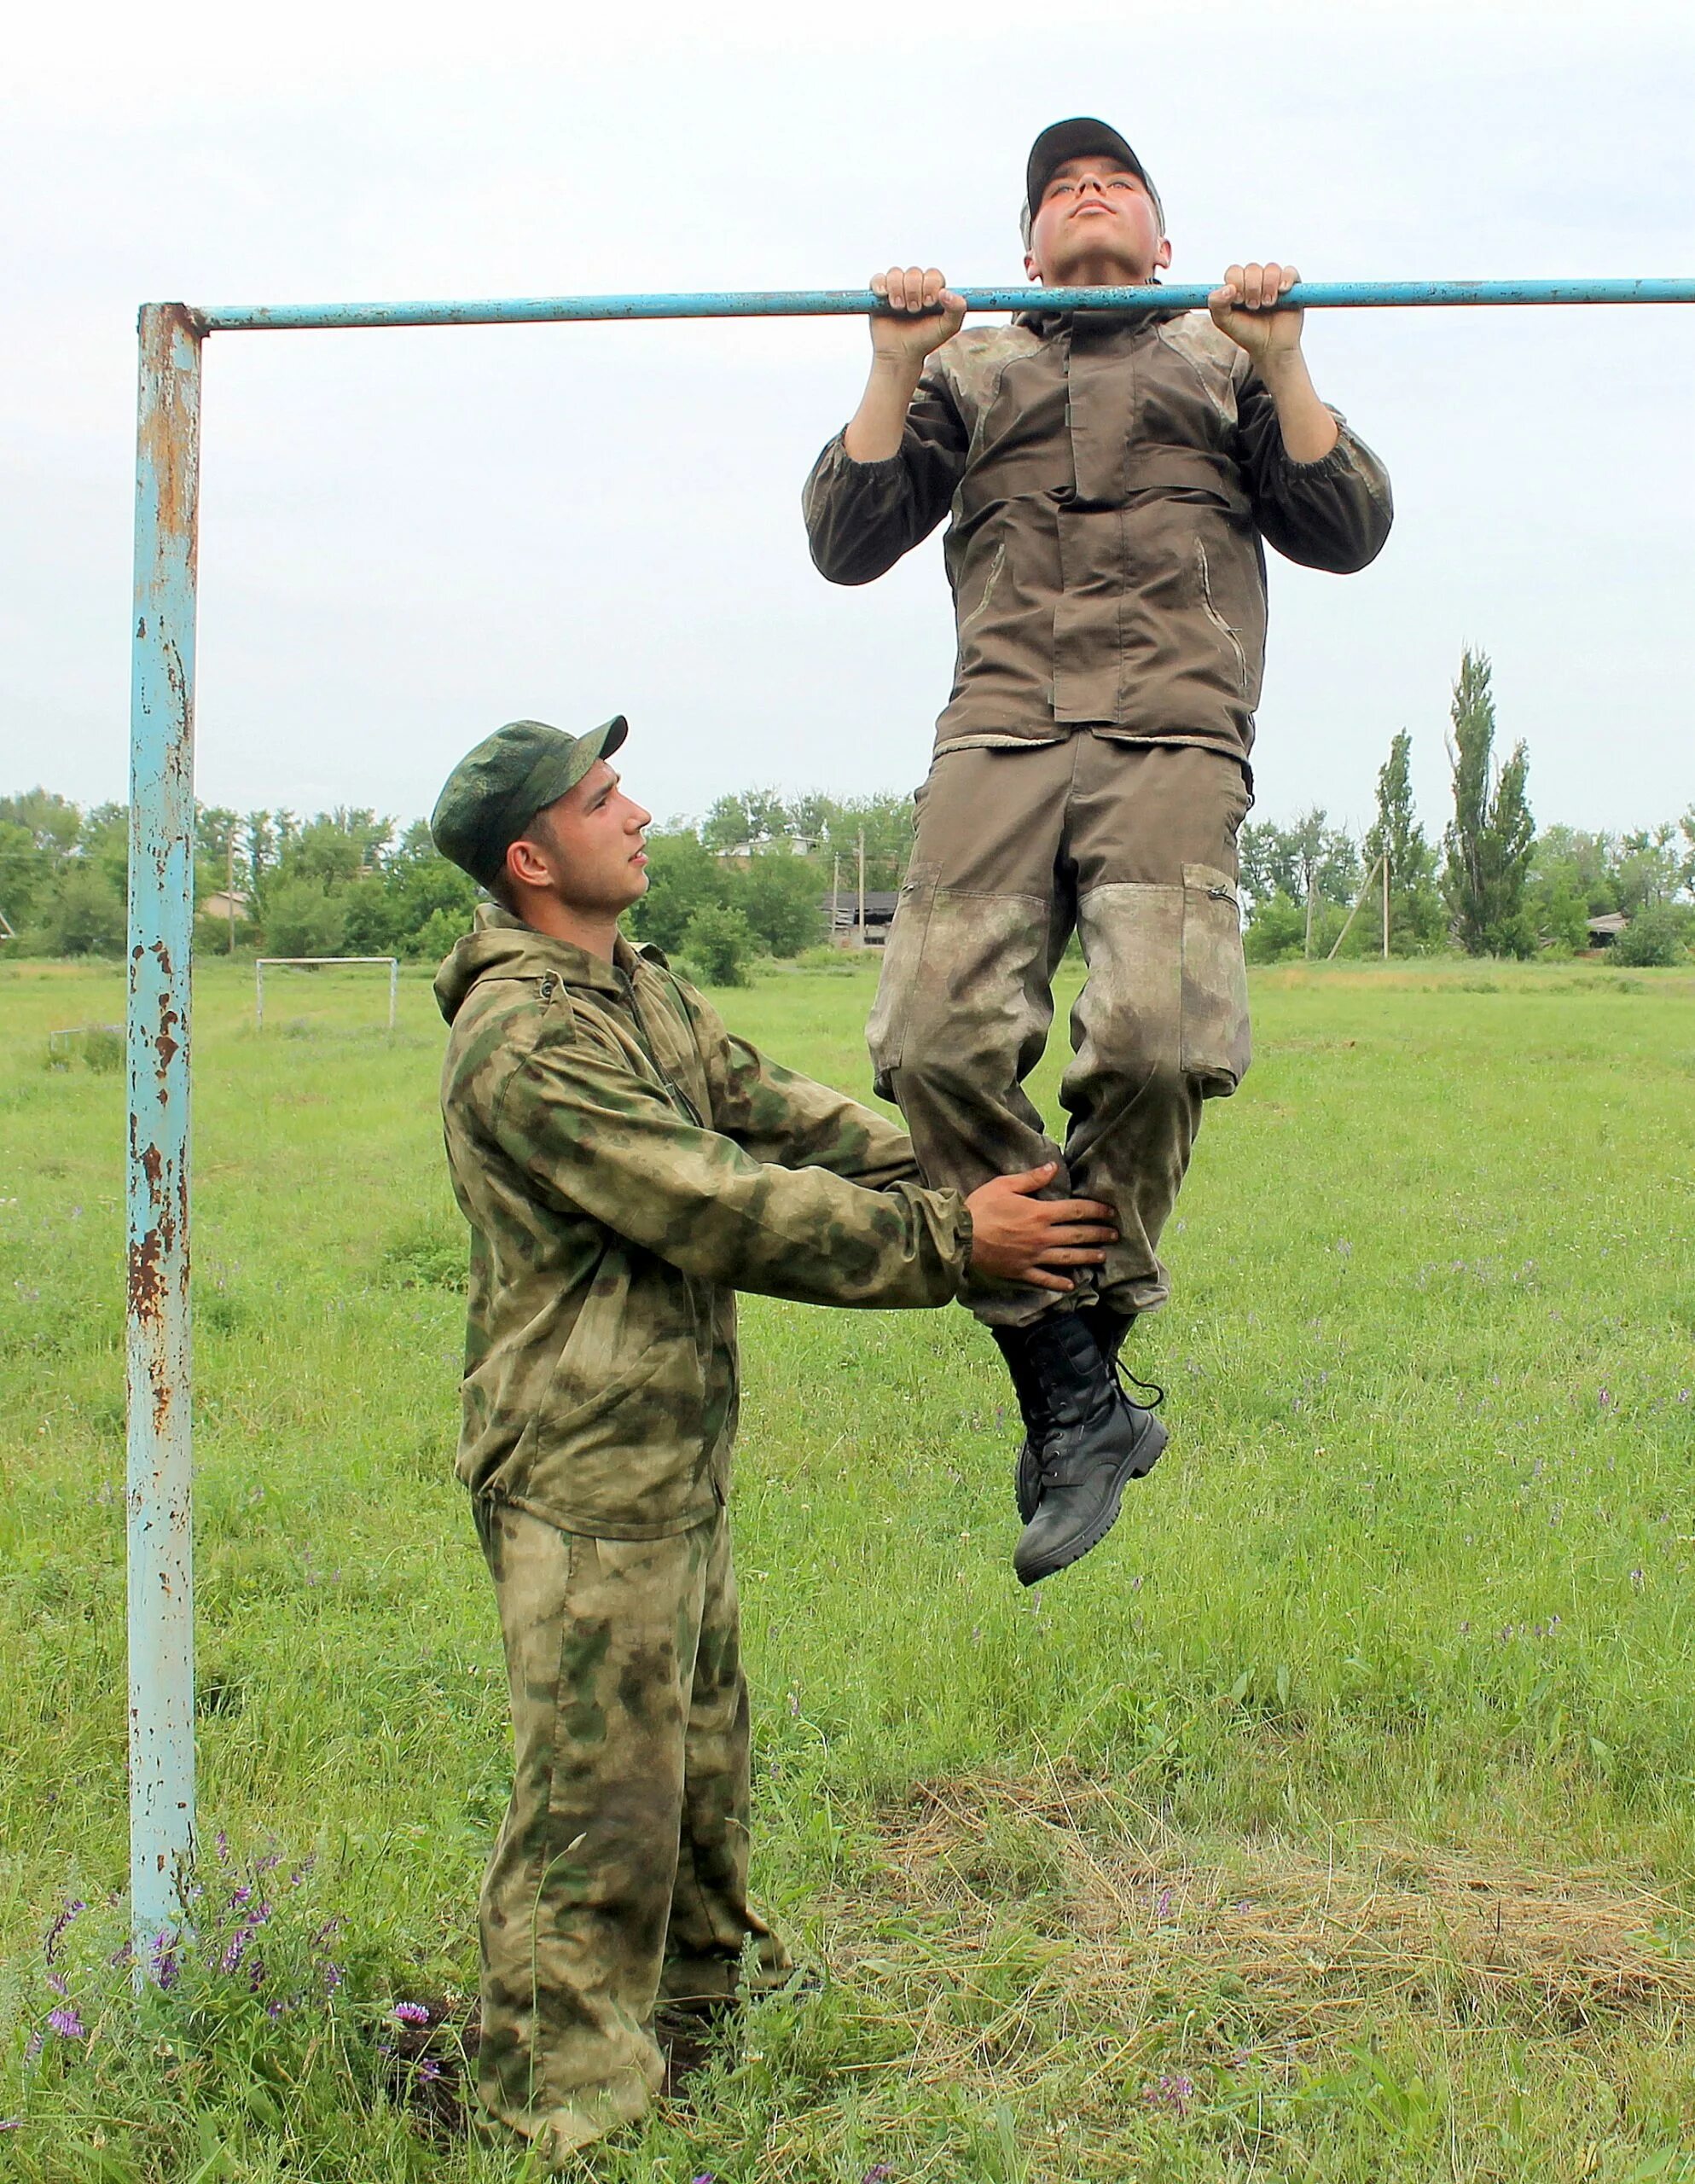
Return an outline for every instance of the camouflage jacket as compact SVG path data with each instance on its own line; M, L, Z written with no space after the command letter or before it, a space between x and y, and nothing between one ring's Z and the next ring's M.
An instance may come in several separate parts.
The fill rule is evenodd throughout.
M512 1502L565 1530L628 1540L664 1537L707 1519L726 1496L737 1398L734 1290L847 1306L937 1306L957 1293L969 1246L969 1217L958 1194L920 1188L908 1139L897 1126L841 1095L778 1066L729 1033L703 998L669 972L658 951L619 944L612 964L542 935L491 907L440 969L435 991L450 1028L441 1091L452 1188L473 1232L459 1474L473 1490Z
M950 514L943 554L956 609L957 653L952 696L938 723L937 747L1055 740L1086 723L1131 739L1215 746L1246 758L1261 687L1267 614L1263 537L1292 560L1334 572L1360 569L1382 548L1392 519L1389 481L1379 461L1344 424L1337 448L1316 463L1296 464L1286 455L1270 396L1244 352L1201 313L1157 317L1029 316L1013 326L966 330L934 352L910 406L901 450L884 462L856 463L837 436L814 465L803 499L814 561L833 582L859 584L878 577Z

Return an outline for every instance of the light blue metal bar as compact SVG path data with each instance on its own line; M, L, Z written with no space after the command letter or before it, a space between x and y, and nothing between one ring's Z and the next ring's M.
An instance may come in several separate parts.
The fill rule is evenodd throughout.
M204 331L291 330L665 319L864 316L879 307L871 291L856 289L616 295L315 305L230 305L197 310L194 318ZM1297 283L1284 300L1289 308L1390 308L1478 305L1695 304L1695 278L1388 282L1344 282ZM961 290L970 311L981 313L1019 313L1038 307L1051 311L1203 309L1211 288L1207 285L1048 289L1024 286Z
M178 305L144 306L140 328L131 712L129 911L127 1273L129 1666L131 1911L139 1977L150 1960L144 1944L178 1922L181 1875L194 1843L194 1783L189 1320L189 982L194 872L193 718L201 340L191 315Z
M193 911L193 705L201 340L211 331L290 330L633 320L866 316L879 305L869 290L854 289L193 309L177 303L147 305L141 313L132 686L128 1076L128 1496L132 1917L138 1938L172 1928L179 1915L178 1879L194 1847L194 1789L189 1325L189 957ZM1284 300L1292 309L1695 303L1695 278L1555 281L1298 283ZM976 313L1204 309L1206 285L1130 288L984 288L961 292Z

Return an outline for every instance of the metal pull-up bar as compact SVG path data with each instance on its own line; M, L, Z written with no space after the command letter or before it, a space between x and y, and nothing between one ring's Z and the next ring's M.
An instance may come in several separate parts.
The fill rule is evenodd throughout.
M887 306L866 289L719 292L317 305L238 305L207 307L190 314L201 332L285 330L717 318L868 316ZM1695 279L1599 279L1487 282L1298 282L1280 300L1280 307L1319 309L1659 304L1695 303ZM979 313L1187 311L1206 308L1208 285L1047 288L1029 286L961 289L968 311Z
M194 308L172 302L141 310L132 671L129 921L127 1270L129 1668L132 1921L140 1937L170 1928L179 1914L178 1883L194 1843L194 1790L189 1251L189 961L193 914L193 738L201 347L205 335L223 332L682 319L867 316L885 306L868 289L570 297L484 301ZM1695 304L1695 279L1570 281L1297 283L1280 301L1290 309ZM1025 286L962 291L973 312L1179 311L1205 308L1206 286L1045 289Z

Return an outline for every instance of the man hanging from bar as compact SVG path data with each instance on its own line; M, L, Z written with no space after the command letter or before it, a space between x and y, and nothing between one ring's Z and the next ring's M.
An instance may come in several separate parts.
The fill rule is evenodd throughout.
M1124 1396L1117 1358L1131 1324L1170 1294L1157 1246L1185 1174L1205 1098L1234 1092L1249 1063L1250 1040L1237 890L1236 834L1251 802L1251 756L1267 619L1263 540L1300 564L1344 573L1370 562L1390 527L1390 489L1381 463L1315 393L1301 348L1302 313L1276 307L1293 266L1233 264L1202 314L1028 311L1013 324L961 331L965 307L936 269L892 269L871 282L890 307L871 319L872 370L858 411L817 459L804 494L813 560L833 582L868 583L950 516L943 553L956 610L958 657L868 1036L879 1092L899 1101L927 1180L966 1189L992 1175L1061 1157L1054 1188L1112 1203L1121 1234L1095 1281L1063 1298L976 1281L964 1296L1004 1353L1027 1429L1014 1483L1023 1531L1014 1569L1030 1584L1087 1554L1112 1525L1127 1481L1148 1471L1166 1439L1161 1423ZM1129 143L1104 122L1078 118L1044 130L1029 155L1023 223L1028 276L1048 288L1149 284L1172 259L1159 196ZM1075 929L1087 964L1060 1098L1070 1123L1058 1148L1022 1086L1047 1043L1055 966Z

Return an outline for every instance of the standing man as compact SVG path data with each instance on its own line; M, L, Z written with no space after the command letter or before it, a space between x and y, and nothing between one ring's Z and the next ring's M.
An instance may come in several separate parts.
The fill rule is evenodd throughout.
M481 1894L482 2020L479 2094L493 2113L557 2161L642 2114L665 2073L653 2029L656 2007L721 2006L787 1975L787 1956L748 1901L749 1718L726 1509L738 1394L734 1290L843 1306L938 1306L971 1275L1065 1293L1112 1237L1105 1207L1038 1199L1053 1166L960 1194L922 1188L906 1136L877 1114L758 1055L617 921L647 888L643 811L607 762L626 735L621 717L580 738L522 720L485 739L452 772L431 819L435 845L497 898L441 967L435 991L450 1027L441 1091L452 1188L472 1229L468 1322L459 1462L500 1604L516 1742L515 1787Z
M814 466L804 501L813 560L833 582L870 582L949 516L943 553L957 613L958 659L868 1033L879 1091L899 1101L926 1178L959 1187L1059 1155L1022 1088L1050 1030L1053 973L1074 929L1088 964L1059 1099L1071 1119L1054 1185L1112 1203L1120 1234L1097 1277L1064 1298L967 1285L966 1298L1003 1351L1028 1430L1016 1480L1025 1527L1014 1565L1027 1583L1075 1560L1105 1533L1126 1481L1149 1468L1165 1438L1150 1414L1127 1406L1115 1370L1130 1324L1170 1294L1157 1246L1185 1173L1205 1098L1233 1092L1249 1065L1249 1030L1237 892L1236 834L1251 801L1249 765L1267 620L1263 539L1303 565L1349 572L1373 559L1390 526L1390 489L1379 462L1315 393L1301 347L1302 313L1277 306L1293 266L1232 265L1209 314L1026 312L1013 324L961 332L965 306L936 269L893 269L871 282L890 307L871 318L872 371L857 411ZM1044 130L1029 155L1023 225L1028 277L1049 288L1148 284L1172 258L1158 195L1129 143L1102 121L1079 118Z

